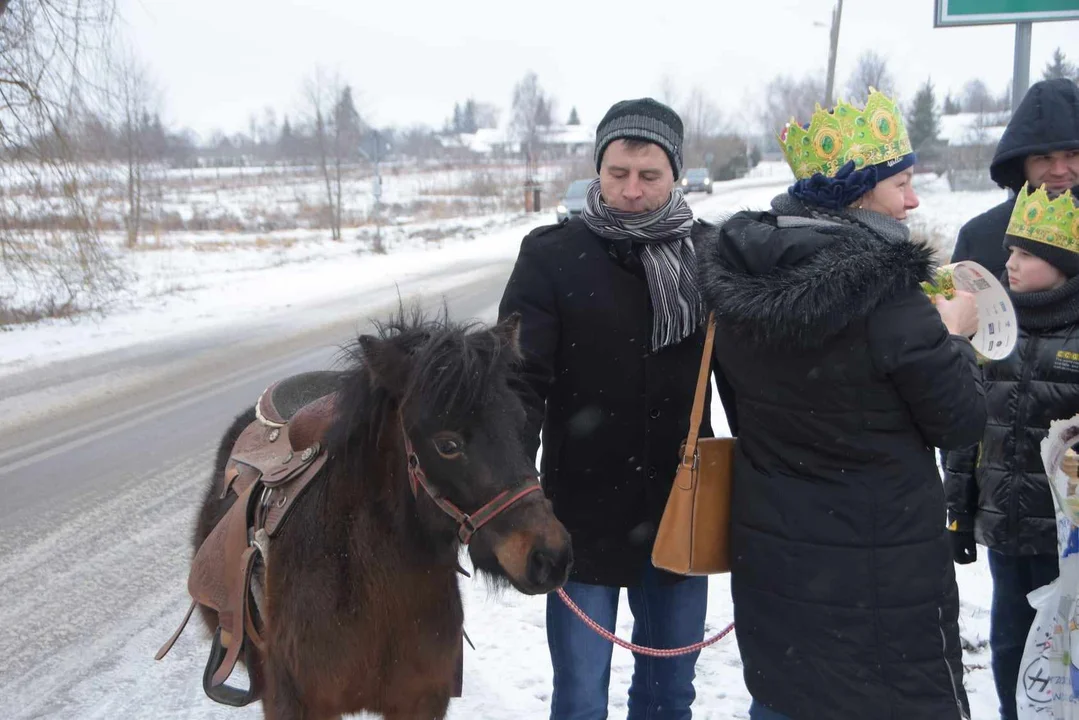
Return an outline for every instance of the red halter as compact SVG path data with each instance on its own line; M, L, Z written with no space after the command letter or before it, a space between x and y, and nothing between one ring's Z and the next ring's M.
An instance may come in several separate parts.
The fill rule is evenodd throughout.
M467 545L478 530L512 505L530 494L542 490L539 481L534 477L528 476L520 483L500 493L473 513L469 514L464 512L449 500L444 497L428 483L427 479L402 420L402 431L407 459L410 484L413 495L418 498L418 490L421 486L439 508L458 523L458 538L462 544Z

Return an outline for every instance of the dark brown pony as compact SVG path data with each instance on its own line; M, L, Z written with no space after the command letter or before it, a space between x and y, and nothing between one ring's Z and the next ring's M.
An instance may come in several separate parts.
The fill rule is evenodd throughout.
M436 504L428 493L411 489L405 443L412 445L432 491L469 513L536 472L520 441L525 411L509 384L518 355L516 319L487 329L402 314L375 336L362 336L349 351L352 366L340 376L336 418L327 435L328 460L275 538L265 571L264 597L259 606L266 648L248 674L263 703L265 717L274 720L317 720L366 711L392 718L443 718L454 689L461 650L463 611L458 585L459 525ZM478 530L467 547L474 567L489 578L528 594L547 593L564 583L572 560L569 537L541 492L532 492ZM254 411L239 416L222 440L194 538L196 550L235 498L219 499L223 470L237 436L255 418ZM202 607L209 628L217 627L216 614Z

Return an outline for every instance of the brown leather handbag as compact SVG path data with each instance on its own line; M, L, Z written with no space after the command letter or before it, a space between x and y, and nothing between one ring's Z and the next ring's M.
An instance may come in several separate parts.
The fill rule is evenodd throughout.
M709 380L715 329L714 320L710 315L688 432L671 491L657 534L652 553L652 565L676 574L689 575L704 575L728 572L730 568L729 545L732 477L735 439L731 438L698 438Z

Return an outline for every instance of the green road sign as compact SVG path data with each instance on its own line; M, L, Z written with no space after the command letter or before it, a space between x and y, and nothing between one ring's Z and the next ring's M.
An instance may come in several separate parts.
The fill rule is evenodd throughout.
M1079 0L936 0L935 27L952 26L1062 20L1079 20Z

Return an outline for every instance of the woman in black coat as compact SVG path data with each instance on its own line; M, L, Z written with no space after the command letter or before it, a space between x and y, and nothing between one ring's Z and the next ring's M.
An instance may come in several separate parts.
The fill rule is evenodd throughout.
M938 720L968 716L958 625L958 596L945 522L945 502L932 448L961 448L980 437L985 421L985 402L970 337L978 326L972 297L932 303L918 286L932 275L931 248L912 241L902 219L919 203L911 187L913 156L899 112L888 99L874 91L864 112L847 105L817 113L809 127L789 126L782 139L789 162L800 180L763 212L739 212L719 227L700 224L695 228L702 294L717 323L716 357L734 391L739 434L735 463L732 517L732 585L737 637L753 702L749 717L764 720Z

